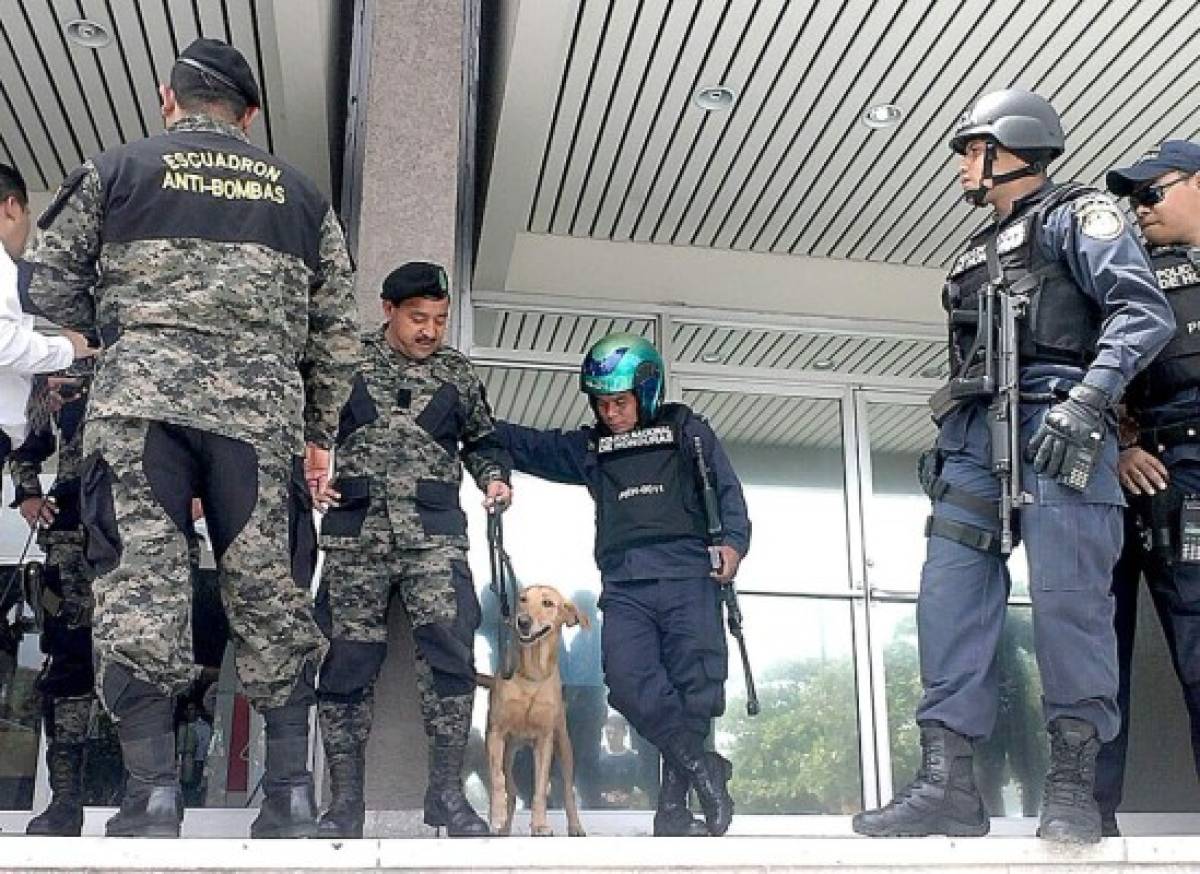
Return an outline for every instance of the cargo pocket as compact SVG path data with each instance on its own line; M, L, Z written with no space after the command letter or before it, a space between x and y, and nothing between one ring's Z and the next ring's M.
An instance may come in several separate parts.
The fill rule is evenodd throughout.
M725 684L728 674L728 652L721 653L706 653L700 657L700 665L706 680L703 691L689 696L685 706L687 711L697 718L714 718L723 715L726 707Z
M370 479L366 476L338 478L333 487L341 496L336 507L331 507L323 516L321 522L321 534L338 537L359 537L370 506Z
M317 559L317 541L315 525L313 520L311 496L305 478L302 459L298 456L293 458L288 487L288 545L292 578L298 587L307 590L310 586Z
M85 536L84 551L84 562L95 575L103 575L113 570L119 565L123 549L117 528L112 490L113 476L111 468L97 450L84 459L81 472L80 514Z
M419 480L416 487L415 502L424 533L428 536L440 535L453 536L462 536L466 534L466 517L458 504L458 491L454 483L435 480Z

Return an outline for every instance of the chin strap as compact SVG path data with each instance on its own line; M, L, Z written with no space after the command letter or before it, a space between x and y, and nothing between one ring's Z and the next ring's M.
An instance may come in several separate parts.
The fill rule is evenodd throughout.
M986 143L983 167L978 187L967 190L964 194L964 200L972 206L981 207L985 205L987 193L999 185L1025 177L1037 175L1042 169L1038 163L1027 164L1010 172L998 175L993 175L993 168L996 155L996 144L990 140Z

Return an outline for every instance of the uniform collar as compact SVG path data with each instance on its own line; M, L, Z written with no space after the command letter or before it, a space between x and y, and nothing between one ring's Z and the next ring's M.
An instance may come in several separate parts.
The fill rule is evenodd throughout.
M431 363L442 356L447 348L444 344L434 353L425 359L418 361L407 356L403 352L392 347L386 337L386 323L382 323L377 330L367 336L366 341L373 344L386 356L392 356L406 364L422 364Z
M185 132L212 132L227 135L246 143L251 142L241 128L234 124L203 115L186 116L173 124L168 129L168 133Z

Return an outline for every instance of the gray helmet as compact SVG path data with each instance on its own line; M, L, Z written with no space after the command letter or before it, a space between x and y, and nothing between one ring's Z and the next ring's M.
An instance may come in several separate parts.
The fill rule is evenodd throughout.
M959 154L964 154L968 141L980 138L990 138L1009 151L1018 154L1031 152L1044 154L1049 160L1057 157L1065 151L1065 140L1060 118L1049 102L1038 95L1028 91L1013 88L992 92L981 96L962 116L949 142L950 147Z

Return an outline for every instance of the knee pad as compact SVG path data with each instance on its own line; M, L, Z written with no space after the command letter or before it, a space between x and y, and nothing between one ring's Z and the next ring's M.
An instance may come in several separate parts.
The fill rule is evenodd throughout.
M118 663L110 666L105 670L100 691L102 699L106 707L118 722L122 740L133 740L173 732L173 715L171 698L155 686L134 676L125 666Z
M475 675L472 644L464 641L464 635L456 623L431 623L414 628L413 635L420 653L430 668L435 692L441 698L454 697L473 693L475 686Z
M321 699L349 703L360 700L365 692L373 683L381 668L386 655L386 644L381 642L361 642L335 639L331 643L329 651L321 668L318 694Z

